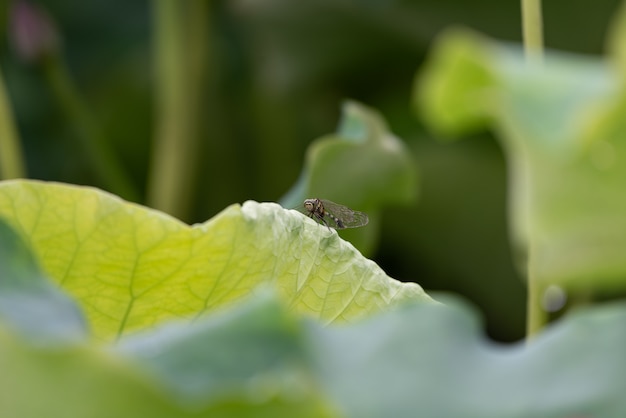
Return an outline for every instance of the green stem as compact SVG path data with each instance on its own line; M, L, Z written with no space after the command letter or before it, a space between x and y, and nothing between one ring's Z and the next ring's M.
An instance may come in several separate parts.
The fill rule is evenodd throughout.
M205 86L206 74L208 26L208 6L206 0L195 0L188 2L180 2L168 0L157 0L154 4L156 88L155 142L151 159L151 169L149 179L148 204L182 219L188 216L191 205L193 182L198 160L197 156L202 93Z
M543 58L543 51L544 47L543 42L543 31L541 7L541 0L522 0L522 5L523 35L525 52L526 56L529 61L532 60L541 61Z
M19 137L15 123L14 116L10 104L1 72L0 73L0 180L15 178L25 177L25 165L20 143Z
M548 322L548 315L542 304L545 288L540 282L536 276L533 264L533 258L532 249L531 247L529 254L527 286L528 290L527 309L527 339L530 340L535 336L545 327Z
M543 61L544 48L543 41L543 30L541 8L541 0L522 0L521 5L522 11L523 29L524 49L527 62L531 63ZM548 322L548 316L542 304L545 289L536 276L536 270L533 264L533 250L531 244L528 252L527 283L528 290L527 311L527 337L529 340L542 330Z
M77 136L84 153L95 173L109 190L129 200L138 201L139 197L128 175L107 141L81 97L66 67L57 54L45 57L42 63L44 75L53 93L66 117L77 132Z

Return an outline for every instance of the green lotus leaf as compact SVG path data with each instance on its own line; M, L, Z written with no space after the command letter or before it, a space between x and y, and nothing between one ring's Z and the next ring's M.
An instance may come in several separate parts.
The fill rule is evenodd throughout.
M622 116L626 110L626 93L621 87L624 74L611 60L549 51L542 62L526 62L519 46L496 42L469 31L456 29L442 35L416 84L415 102L425 120L435 131L449 135L489 124L498 133L510 167L509 178L511 224L514 240L528 258L529 275L544 285L555 284L571 289L613 289L626 287L626 216L626 196L623 192L626 186L626 125ZM619 51L619 42L615 42L613 50ZM626 21L623 15L617 22Z
M311 326L321 381L341 410L351 417L407 417L422 416L483 418L562 417L588 416L601 417L618 417L626 410L626 364L623 360L623 346L626 342L626 333L623 324L626 319L626 307L623 303L576 312L529 343L522 342L509 346L500 346L484 339L476 313L462 304L448 300L445 305L413 306L384 313L345 328L320 329Z
M236 391L232 391L226 396L207 396L207 402L184 402L150 371L141 368L139 363L114 351L98 347L77 346L52 349L35 348L9 333L0 326L0 366L2 370L0 381L0 415L4 417L34 418L41 417L129 417L148 416L157 418L210 417L216 416L237 418L266 416L271 417L333 417L328 401L323 399L318 389L300 385L299 391L289 390L284 393L272 386L271 376L263 380L254 374ZM230 383L224 378L224 385Z
M195 318L249 294L261 284L273 284L292 310L317 318L324 324L351 321L410 299L431 300L418 285L401 283L390 278L373 262L364 258L353 246L339 238L335 232L320 225L298 212L283 209L278 204L247 202L242 206L234 204L204 224L189 226L162 213L123 201L107 193L89 188L33 181L16 180L0 183L0 213L20 234L33 249L45 272L79 302L96 337L103 340L115 339L127 331L143 329L173 318Z
M443 304L420 303L415 299L395 308L352 323L329 327L296 314L279 291L263 290L250 294L243 302L193 321L173 321L123 336L119 341L104 344L78 339L67 345L41 346L32 333L50 334L48 329L14 326L2 310L0 314L0 416L39 417L87 416L92 417L260 417L414 417L417 410L420 416L506 417L619 416L626 408L626 363L622 362L625 339L626 304L621 303L577 311L531 341L502 347L483 339L475 311L452 299ZM31 293L50 304L59 303L59 290L42 295L37 283L43 283L41 273L34 269L25 246L7 228L0 228L0 242L10 244L4 254L16 254L16 263L0 265L0 277L9 283L22 282L20 298ZM64 335L60 322L75 322L72 315L51 315L47 323ZM3 286L0 291L6 299L16 295Z
M289 348L299 347L294 316L289 316L286 309L258 309L267 297L244 305L244 312L254 308L254 319L246 315L244 324L218 317L209 323L228 323L217 334L216 341L207 341L201 352L207 356L203 370L210 370L210 366L217 364L219 369L242 367L251 374L242 376L239 386L233 387L226 375L218 375L217 387L211 387L212 396L207 396L206 384L177 385L167 388L167 379L155 379L151 373L114 345L88 344L85 321L73 301L39 271L32 254L21 238L0 218L0 370L0 417L111 417L190 417L219 416L224 417L291 416L332 417L315 384L300 384L294 392L293 378L307 378L302 372L296 376L289 370L281 374L281 360L290 366L294 356L289 356ZM277 339L265 340L273 349L267 369L261 368L268 358L263 356L260 335L269 334ZM159 336L155 332L150 341L159 342L161 349L176 346L176 335ZM179 321L176 328L179 333L194 332L188 321ZM167 364L176 366L174 372L182 375L185 356ZM201 347L197 345L177 348L176 355L183 355ZM237 343L252 343L242 347L247 358L236 357ZM145 356L154 356L156 346L140 352ZM290 387L279 387L283 380ZM218 389L231 386L230 392ZM272 305L279 306L275 298Z
M123 339L117 349L130 359L136 360L182 400L202 405L202 400L252 387L265 387L264 393L279 393L297 399L320 388L340 416L359 418L389 416L398 417L431 416L492 418L507 417L619 416L626 407L626 365L622 360L626 334L622 325L626 318L626 304L616 304L577 312L532 341L499 347L483 338L476 312L457 300L450 300L445 304L410 304L342 327L322 327L317 323L294 320L278 299L258 294L246 305L239 305L219 318L212 316L192 324L174 324Z
M291 313L272 291L268 289L249 298L247 302L215 315L200 319L192 324L171 323L153 330L124 337L112 350L125 357L136 361L166 387L181 404L201 408L228 399L242 399L254 403L265 404L277 399L297 401L320 399L325 396L316 378L316 371L309 352L310 342L299 318Z

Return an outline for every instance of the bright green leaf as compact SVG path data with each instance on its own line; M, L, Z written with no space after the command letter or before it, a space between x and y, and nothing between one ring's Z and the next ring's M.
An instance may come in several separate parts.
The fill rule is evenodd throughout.
M32 181L9 181L0 183L0 214L28 241L48 275L79 301L97 338L111 340L128 331L143 329L173 318L194 318L248 295L263 282L274 285L291 310L317 318L324 323L350 321L407 300L431 300L417 284L404 284L391 279L373 262L364 258L353 246L339 238L336 234L296 211L288 211L275 204L247 202L243 206L233 205L204 224L188 226L162 213L129 203L96 189Z

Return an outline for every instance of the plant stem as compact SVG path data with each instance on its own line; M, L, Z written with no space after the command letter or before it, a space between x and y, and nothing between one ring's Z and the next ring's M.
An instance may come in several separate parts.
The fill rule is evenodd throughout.
M188 2L180 2L168 0L157 0L154 4L156 88L156 112L155 140L149 179L148 204L183 219L188 215L191 204L193 185L192 183L198 162L197 156L202 93L205 86L207 54L206 44L208 36L207 24L208 6L206 0L195 0Z
M541 8L541 0L521 0L523 28L524 49L527 63L541 63L543 60L543 30ZM528 294L527 307L527 339L529 340L542 330L548 321L548 316L542 305L545 287L538 281L533 263L533 258L532 240L529 238L528 265L527 270L528 274L527 279Z
M25 177L25 165L19 138L13 114L1 72L0 73L0 180L15 178Z
M532 247L529 252L528 271L527 285L528 289L527 304L527 331L526 336L528 340L532 339L537 334L544 328L548 321L548 315L543 306L542 302L544 295L545 287L541 284L536 276L533 262Z
M44 58L42 62L42 68L47 81L62 110L71 124L76 129L78 139L89 162L96 174L109 190L128 200L138 201L139 197L128 175L107 141L81 97L58 53Z
M541 0L522 0L521 3L522 9L523 31L523 35L525 54L528 61L536 61L541 62L543 58L543 31L541 7Z

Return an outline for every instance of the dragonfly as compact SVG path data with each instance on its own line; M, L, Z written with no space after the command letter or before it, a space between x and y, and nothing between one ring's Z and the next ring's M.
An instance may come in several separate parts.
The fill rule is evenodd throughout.
M361 227L366 225L369 221L368 217L365 213L353 210L347 207L328 200L314 198L312 199L306 199L303 204L305 214L323 224L329 228L340 229Z

